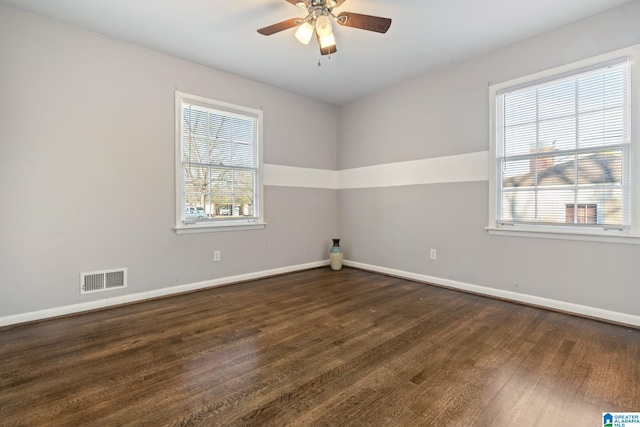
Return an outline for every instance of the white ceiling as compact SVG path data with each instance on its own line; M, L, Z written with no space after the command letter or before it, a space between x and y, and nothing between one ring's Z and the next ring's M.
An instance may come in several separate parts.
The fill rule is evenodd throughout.
M334 25L338 51L330 57L321 57L314 40L307 46L295 41L293 28L268 37L257 34L256 29L292 18L305 16L305 12L283 0L0 0L5 4L114 38L129 42L337 105L344 103L376 90L461 60L467 59L625 3L631 0L348 0L333 13L348 11L392 18L393 22L388 32L383 34Z

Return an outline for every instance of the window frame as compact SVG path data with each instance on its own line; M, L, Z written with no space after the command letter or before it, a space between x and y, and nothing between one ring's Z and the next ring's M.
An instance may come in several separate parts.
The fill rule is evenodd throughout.
M640 142L638 137L640 129L640 44L629 47L536 73L489 86L489 141L490 145L489 156L489 214L487 230L490 235L497 235L572 240L640 244L640 184L638 180L640 176ZM545 81L552 81L583 70L621 58L629 57L630 112L629 117L630 146L628 154L629 180L628 196L630 205L629 214L629 226L622 230L616 229L601 229L588 227L536 224L502 224L498 219L498 179L497 162L498 126L497 96L508 89L526 86Z
M175 90L175 135L174 139L175 151L175 225L174 229L177 234L260 229L266 226L264 219L263 160L263 110L233 104ZM183 221L183 214L186 208L185 203L185 188L182 157L182 145L183 107L184 103L194 104L205 108L218 110L233 115L249 116L256 120L256 142L257 168L254 199L254 215L249 219L232 219L216 221L198 222L189 225Z

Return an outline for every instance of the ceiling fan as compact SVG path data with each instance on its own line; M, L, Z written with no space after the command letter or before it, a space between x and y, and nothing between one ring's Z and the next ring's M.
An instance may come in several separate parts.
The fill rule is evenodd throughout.
M347 0L284 0L289 3L307 11L307 18L295 18L283 21L257 30L261 34L267 36L298 26L295 36L301 43L307 45L315 33L320 49L321 55L328 55L337 52L336 44L331 25L332 20L343 26L382 33L386 33L391 24L392 19L348 12L341 13L337 16L333 14L333 9L342 5Z

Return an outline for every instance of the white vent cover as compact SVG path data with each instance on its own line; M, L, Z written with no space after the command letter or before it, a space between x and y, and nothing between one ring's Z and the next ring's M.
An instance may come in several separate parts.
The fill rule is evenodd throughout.
M119 269L82 273L80 275L80 290L81 294L85 294L124 288L127 286L127 268Z

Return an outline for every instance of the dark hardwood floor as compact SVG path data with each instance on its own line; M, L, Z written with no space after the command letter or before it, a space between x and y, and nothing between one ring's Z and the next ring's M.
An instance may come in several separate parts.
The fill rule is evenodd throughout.
M327 267L69 317L0 329L0 426L180 426L257 425L336 426L343 425L408 426L600 426L603 411L640 411L640 331L348 268L333 273Z

